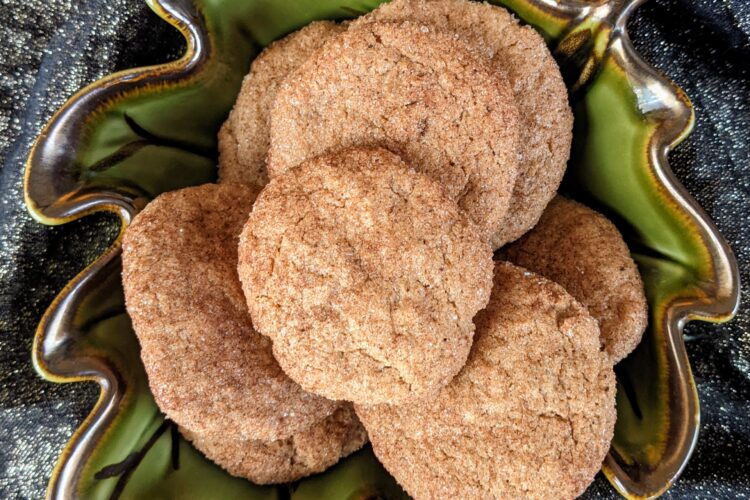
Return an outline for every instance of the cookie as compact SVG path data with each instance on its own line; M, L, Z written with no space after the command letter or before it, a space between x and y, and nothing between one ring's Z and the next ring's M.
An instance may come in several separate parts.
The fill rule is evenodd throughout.
M257 193L255 189L233 184L207 185L161 194L135 217L125 234L123 244L123 282L127 310L141 346L141 355L156 403L165 414L179 425L198 433L228 433L249 439L280 440L306 428L334 412L340 404L306 392L286 376L273 358L270 340L254 331L236 271L238 238Z
M466 0L394 0L384 4L369 14L358 19L357 23L410 20L434 26L438 30L457 33L490 58L495 71L507 76L519 114L518 171L509 208L491 241L494 249L518 238L535 225L547 204L554 197L565 170L571 146L573 116L568 103L567 91L557 65L541 36L531 26L522 26L510 12L495 5Z
M507 81L490 67L490 60L474 54L473 48L453 35L437 32L426 24L398 23L367 23L335 37L282 83L272 110L268 170L272 178L323 152L349 146L373 145L382 146L398 154L410 165L439 183L479 227L483 237L489 241L499 230L508 207L517 171L517 143L518 113Z
M471 317L486 304L491 289L492 257L489 245L480 238L477 228L433 180L411 169L394 154L379 148L353 148L317 157L273 179L258 198L240 239L239 274L253 321L258 331L272 338L274 355L286 373L308 391L330 398L370 404L386 402L399 403L431 394L450 381L463 365L470 350L474 328Z
M345 29L344 26L330 21L316 21L269 45L253 62L249 73L244 79L236 102L232 111L220 130L218 138L219 150L219 182L229 182L247 184L262 187L269 181L265 166L265 159L269 144L269 113L278 88L287 75L298 67L316 51L320 49L329 38Z
M593 317L599 322L602 345L615 363L627 356L640 342L648 320L648 307L640 274L621 235L615 226L603 216L585 206L558 195L549 205L534 229L517 242L504 249L503 255L508 260L542 275L562 285L567 291L588 308Z
M316 473L322 472L336 463L341 459L360 449L367 441L367 434L350 405L343 405L332 414L321 421L314 424L308 429L300 431L285 439L270 441L244 439L231 434L207 435L200 435L181 428L181 432L197 449L232 475L245 478L257 484L273 484L291 482Z
M615 379L610 360L599 348L597 323L584 308L559 285L509 263L499 262L495 266L494 287L488 307L477 315L475 342L466 365L453 381L432 400L403 406L354 406L369 435L376 456L409 494L417 500L427 498L573 498L582 493L593 480L606 454L613 435L615 416Z

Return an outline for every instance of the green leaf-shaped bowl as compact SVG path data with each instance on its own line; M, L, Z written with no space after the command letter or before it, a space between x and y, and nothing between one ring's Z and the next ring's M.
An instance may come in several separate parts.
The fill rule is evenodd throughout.
M575 113L574 149L563 190L609 215L621 228L643 274L650 307L650 326L639 348L618 366L618 418L613 445L602 469L617 491L630 497L652 497L664 492L681 473L694 447L699 431L699 404L682 337L682 328L688 320L725 321L732 317L738 305L738 273L734 256L709 219L674 177L667 164L667 152L689 133L694 118L688 97L634 54L625 29L626 20L640 1L499 0L545 35L566 76ZM123 230L142 206L161 192L215 180L216 135L233 102L251 60L261 47L312 20L352 18L377 6L377 0L150 0L151 9L183 34L188 44L185 55L173 63L116 73L78 92L56 113L37 139L26 166L25 195L29 211L43 224L62 224L100 210L118 214ZM56 383L94 380L102 387L97 404L65 448L50 479L48 495L53 498L252 498L339 499L404 496L367 448L323 474L289 485L263 488L225 474L182 441L154 404L139 357L139 349L122 301L118 238L107 252L70 282L50 306L37 329L32 357L39 374Z

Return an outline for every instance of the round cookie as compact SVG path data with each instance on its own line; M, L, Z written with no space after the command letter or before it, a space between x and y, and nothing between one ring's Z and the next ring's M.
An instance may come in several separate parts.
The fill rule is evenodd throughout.
M450 381L463 365L470 350L474 328L472 317L486 304L491 290L492 254L488 244L480 238L477 229L433 180L408 168L396 155L379 148L354 148L311 159L286 174L273 178L258 198L240 239L239 273L255 327L273 340L273 353L286 373L306 390L331 398L370 404L387 402L400 403L432 394Z
M160 409L176 423L195 432L227 433L253 439L281 439L306 428L334 412L340 404L306 392L284 374L273 357L270 340L254 331L236 271L238 238L257 193L255 189L233 184L205 184L160 195L135 217L124 236L122 276L127 309L141 346L141 354L153 395Z
M621 235L615 226L603 216L585 206L558 195L549 205L535 228L517 242L504 249L504 256L507 260L525 267L558 283L585 306L599 323L602 344L614 363L620 361L639 344L648 321L648 307L640 274Z
M609 448L615 421L615 379L610 360L599 348L597 321L560 286L511 264L498 261L495 268L494 287L489 304L476 318L476 340L466 365L453 381L431 400L404 406L381 405L355 408L368 432L376 456L409 494L418 500L425 498L573 498L583 492L593 480Z
M568 103L567 91L558 67L541 36L531 26L522 26L510 12L496 5L466 0L394 0L384 4L369 14L358 19L357 23L410 20L430 25L441 31L455 32L482 50L491 60L495 71L507 76L519 114L519 170L509 208L491 242L494 249L518 238L534 226L548 203L554 196L564 174L571 146L573 116Z
M329 21L315 21L270 45L253 61L249 73L244 79L236 102L232 111L220 130L218 138L219 156L219 182L230 182L263 186L269 181L265 166L265 159L269 144L269 114L279 86L289 73L296 69L316 51L320 49L329 38L345 30L345 26Z
M181 432L197 449L232 475L245 478L257 484L273 484L291 482L325 470L335 464L341 459L360 449L367 441L367 435L350 404L343 405L332 414L321 421L315 423L308 429L300 431L285 439L270 441L264 441L245 439L230 434L210 435L200 435L181 428Z
M398 154L410 165L439 183L479 227L483 238L488 240L499 231L510 201L517 170L517 111L507 80L491 69L488 59L475 55L469 45L452 35L437 32L429 26L405 23L366 23L335 37L282 83L272 110L268 170L272 178L321 153L349 146L380 145Z

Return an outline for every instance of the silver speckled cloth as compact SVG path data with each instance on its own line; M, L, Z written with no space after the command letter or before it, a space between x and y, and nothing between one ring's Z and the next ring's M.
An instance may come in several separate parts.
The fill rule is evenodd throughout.
M116 70L174 59L183 48L178 34L152 14L141 0L0 0L0 201L0 498L38 498L43 495L48 476L62 447L96 400L97 388L90 384L58 385L45 382L33 372L29 355L34 328L44 309L68 279L96 256L116 233L113 219L101 215L53 229L35 223L23 208L21 191L22 165L35 135L57 107L78 88ZM695 103L697 121L694 133L671 155L673 169L718 224L738 256L745 285L750 283L750 0L651 0L637 12L629 27L637 50L681 85ZM744 306L736 320L724 326L691 324L686 331L690 339L688 347L702 403L703 427L696 454L681 479L666 496L673 498L737 498L750 496L750 377L750 313ZM601 476L585 495L591 499L616 496Z

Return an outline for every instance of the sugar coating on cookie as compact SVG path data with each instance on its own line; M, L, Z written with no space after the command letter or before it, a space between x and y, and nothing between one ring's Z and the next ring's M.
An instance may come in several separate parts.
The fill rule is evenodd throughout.
M156 403L165 414L178 424L195 432L230 433L256 439L280 439L306 428L335 411L340 404L306 392L284 374L272 356L270 340L253 330L236 269L238 238L257 194L255 189L233 184L206 185L161 194L136 216L125 234L123 244L123 282L127 309L141 346L141 355Z
M232 475L245 478L257 484L275 484L295 481L310 475L324 471L345 457L360 449L367 441L367 434L351 406L347 404L342 406L329 416L322 420L313 424L310 428L297 432L288 438L271 441L247 440L232 434L206 435L197 434L181 427L180 432L200 451L208 458L223 468Z
M573 498L582 493L593 480L609 448L615 421L615 379L611 363L599 347L597 323L584 308L559 285L509 263L498 262L495 269L494 287L489 304L476 318L476 340L466 365L451 383L428 402L400 406L382 405L366 407L354 405L367 431L376 455L386 468L414 499L439 498Z
M549 205L535 228L517 242L504 249L504 258L540 274L562 285L567 291L588 308L593 317L599 321L602 344L614 363L624 358L639 344L648 322L648 307L640 274L618 229L602 215L577 202L558 196Z
M554 197L565 170L571 146L573 117L568 102L567 91L558 67L541 36L531 26L522 26L512 14L501 7L485 3L466 0L394 0L384 4L369 14L358 19L357 23L410 20L431 25L439 30L457 33L491 59L494 70L507 76L519 112L518 171L509 208L491 242L495 249L520 237L536 223L548 202Z
M254 185L262 187L269 181L265 166L265 159L269 144L269 114L279 86L286 76L298 67L325 44L329 38L345 29L343 25L328 21L315 21L271 44L254 59L249 72L245 78L233 109L220 130L218 138L219 152L219 182L230 182Z
M311 159L286 174L274 177L258 198L240 239L239 272L255 328L273 340L273 353L286 373L307 390L331 398L370 404L388 402L399 403L431 394L451 380L464 364L472 342L474 327L471 317L486 304L491 289L492 265L490 246L480 237L476 227L433 180L411 169L394 154L379 148L354 148Z
M483 237L488 240L498 232L508 208L517 170L518 113L507 80L490 67L490 61L474 53L473 48L452 34L440 33L427 24L399 23L366 23L335 37L282 83L271 113L271 142L268 157L269 174L272 178L323 152L348 146L379 145L397 153L410 165L439 183L479 227Z

